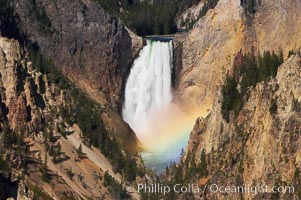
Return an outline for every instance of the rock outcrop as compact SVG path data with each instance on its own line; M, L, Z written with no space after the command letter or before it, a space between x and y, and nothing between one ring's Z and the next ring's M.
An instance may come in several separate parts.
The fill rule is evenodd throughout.
M1 33L8 37L17 39L22 42L22 45L26 46L28 51L32 49L39 51L41 59L54 66L59 72L72 81L75 86L81 89L85 92L95 101L105 107L106 113L112 113L103 117L107 130L113 133L121 144L128 150L135 153L140 147L138 140L131 128L125 123L120 115L122 105L123 89L133 60L138 54L143 45L143 39L137 36L125 27L120 20L107 14L95 1L67 0L57 2L46 0L39 0L35 1L27 0L17 0L7 3L7 15L13 17L8 21L3 20L6 24L2 27ZM14 100L10 107L15 107L15 103L20 103L24 98ZM30 81L25 84L30 89L32 82ZM12 28L16 33L12 34L8 29ZM17 114L22 114L24 119L26 112ZM9 88L14 88L14 85L10 85ZM109 124L111 120L115 123ZM26 99L28 102L28 95Z
M27 63L21 59L21 55L20 46L17 41L12 41L6 38L0 37L0 65L1 83L0 81L1 89L1 102L3 102L3 107L2 113L6 113L9 124L12 130L19 132L22 130L27 133L38 132L43 129L41 121L42 121L42 111L45 106L45 102L40 93L30 87L35 87L41 82L36 82L41 74L37 73L34 77L29 76L30 70L27 70Z
M215 9L209 10L207 14L197 22L189 33L176 35L174 42L174 46L182 52L182 61L177 61L175 67L178 69L175 75L177 82L175 83L179 101L186 110L199 113L202 108L210 108L214 99L215 93L219 86L224 80L226 74L233 63L234 57L241 49L245 52L249 52L253 49L256 52L262 52L266 50L273 50L277 52L282 49L286 56L290 49L298 49L301 45L301 15L298 11L301 7L301 1L281 1L283 0L274 1L262 0L260 5L254 7L256 13L249 13L240 0L219 0L218 4Z
M176 20L177 28L181 30L181 29L184 30L191 28L189 27L192 26L194 22L196 22L199 17L201 11L204 5L204 1L202 0L200 0L198 4L194 5L186 10L178 16L177 16L175 20Z
M142 48L142 39L129 32L125 27L120 20L105 13L103 9L94 1L84 1L78 0L74 1L68 0L60 1L56 2L47 0L39 0L35 1L27 0L19 0L15 2L14 9L18 20L17 24L21 32L33 43L37 44L40 48L44 56L52 61L56 67L75 83L79 87L88 92L91 96L105 104L112 105L117 110L121 105L121 93L123 82L126 78L134 57L139 53L140 48Z
M70 114L68 110L84 106L79 104L79 100L72 94L73 85L66 89L61 89L52 82L48 80L48 76L36 70L29 58L28 52L24 50L17 40L0 37L0 167L0 174L7 179L6 185L11 183L14 187L14 195L18 195L18 199L101 199L113 199L108 190L109 186L104 183L105 174L112 176L122 188L124 183L124 173L116 161L116 155L118 155L117 161L126 164L129 156L141 163L139 167L143 168L140 157L131 155L137 151L138 140L129 127L124 123L115 120L118 116L116 112L102 107L90 100L84 101L94 109L99 109L99 113L104 116L92 125L99 129L93 133L93 137L105 137L91 143L92 138L87 138L83 129L89 126L88 122L82 126L78 126L79 121L73 119L75 115ZM113 134L118 132L123 134L116 139ZM100 146L109 145L109 150L105 151ZM99 128L102 123L106 127L102 129ZM109 156L113 154L115 157L115 161ZM0 196L2 194L4 188L0 188ZM3 195L11 195L6 190ZM89 116L94 114L90 111ZM84 96L80 97L89 98Z
M195 126L191 134L183 161L176 169L183 170L180 174L191 178L187 181L203 187L214 183L220 186L266 186L270 189L275 186L294 187L294 192L259 193L255 194L251 192L213 193L208 188L204 193L193 195L197 199L300 199L300 158L301 154L300 149L300 123L301 115L300 104L301 64L300 52L287 58L289 51L299 52L301 45L301 16L297 10L301 8L301 1L270 1L266 0L256 1L252 8L246 8L246 1L234 0L219 0L218 4L215 9L209 10L207 14L196 23L190 32L176 35L174 42L174 55L179 55L175 59L175 84L177 99L184 109L202 115L205 107L209 114L197 119ZM221 92L221 87L228 73L231 72L235 57L239 51L261 53L268 51L279 53L282 49L286 62L278 70L277 76L265 82L260 82L256 86L249 88L247 100L237 117L231 114L229 123L224 120L221 109L223 98ZM188 198L183 193L179 199ZM194 173L192 177L188 173Z
M244 185L255 186L268 186L270 190L275 186L289 187L293 185L294 191L288 191L281 193L261 193L255 194L250 192L236 193L213 193L208 189L204 195L210 199L236 199L240 198L245 199L296 199L300 198L300 187L301 153L300 149L301 141L300 133L301 129L301 55L293 55L284 64L279 67L277 77L267 82L261 82L249 91L250 95L248 100L244 105L237 118L232 118L228 124L223 118L221 112L221 103L222 99L221 94L217 94L218 98L214 102L211 113L205 118L199 118L191 134L187 152L193 153L195 162L200 163L201 152L205 152L208 172L208 177L199 179L197 183L208 184L213 183L223 186L240 186Z

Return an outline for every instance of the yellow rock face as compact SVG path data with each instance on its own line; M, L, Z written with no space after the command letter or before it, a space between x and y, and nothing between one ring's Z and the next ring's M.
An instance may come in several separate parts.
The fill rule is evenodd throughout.
M226 74L232 65L235 54L241 50L248 53L252 48L257 52L262 52L265 50L273 50L277 52L282 48L285 57L290 49L298 49L301 45L301 13L297 10L301 10L301 1L288 2L262 1L262 5L258 8L254 16L249 16L240 5L240 0L220 0L215 9L208 11L207 15L199 20L191 31L185 35L177 35L175 38L175 43L181 43L182 47L182 68L178 75L176 92L177 98L184 109L192 112L201 113L201 110L211 108L215 94L222 84Z

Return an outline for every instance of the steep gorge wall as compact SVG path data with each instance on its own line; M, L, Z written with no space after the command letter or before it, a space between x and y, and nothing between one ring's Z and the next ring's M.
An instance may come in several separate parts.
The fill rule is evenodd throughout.
M74 1L68 0L59 1L39 0L34 1L28 0L16 0L13 5L19 29L32 43L36 43L40 48L44 56L52 61L59 70L70 79L79 87L83 89L100 102L112 106L115 110L120 109L121 103L121 90L133 59L138 53L142 45L142 39L129 32L122 23L121 21L105 13L101 7L94 1L86 0L87 1L78 0Z
M204 109L210 109L215 96L215 92L223 82L227 71L231 69L235 55L241 49L245 52L249 52L253 49L257 52L267 50L273 50L278 52L281 48L284 52L285 57L290 49L299 49L301 45L301 15L299 11L301 7L301 0L289 1L280 0L274 1L263 0L260 6L255 7L256 11L255 14L249 13L246 9L242 7L240 0L219 0L218 4L215 9L209 10L206 16L200 19L188 33L176 35L174 42L175 49L179 49L182 60L175 58L176 84L175 82L177 96L184 109L192 112L203 113Z
M196 112L201 116L204 112L203 108L211 110L206 117L197 119L195 126L190 136L189 143L184 157L179 169L184 168L183 175L189 177L189 173L193 173L193 177L188 181L201 185L215 183L221 186L240 186L245 184L252 186L265 185L270 187L277 186L294 186L294 193L262 193L254 195L250 193L211 193L208 189L204 194L194 195L197 199L296 199L300 198L300 143L300 117L300 85L301 81L300 76L301 63L300 52L287 59L288 51L293 49L298 53L301 46L301 15L299 11L301 7L301 0L289 1L273 1L263 0L260 5L255 5L253 14L241 5L241 1L235 0L220 0L216 8L209 11L205 17L201 18L189 33L177 35L174 42L175 53L181 56L182 60L175 58L175 84L177 96L184 109ZM259 83L248 91L248 99L236 119L233 113L228 124L223 118L221 112L222 100L221 87L228 71L232 70L234 58L240 50L248 52L262 53L267 50L278 52L283 49L285 62L278 70L276 78ZM202 157L205 161L208 174L192 171L205 166L201 161ZM180 199L186 197L180 195Z
M4 18L1 14L1 32L6 37L19 39L29 52L28 44L30 43L41 53L40 57L47 61L46 63L54 65L57 70L73 82L75 86L87 93L91 98L100 104L105 108L102 119L107 130L115 135L117 140L127 149L133 152L137 151L140 145L137 138L132 130L122 119L120 115L122 104L123 88L133 60L138 54L143 45L143 39L137 36L125 27L120 20L105 13L103 9L94 1L88 0L65 0L61 1L39 0L17 0L6 3L7 9ZM11 20L6 20L8 15ZM42 66L46 68L50 66Z
M23 181L28 182L27 189L34 179L40 179L40 183L36 183L40 187L44 184L39 173L41 155L45 150L46 142L44 148L39 149L35 152L31 151L33 147L33 143L41 144L43 140L42 132L49 127L59 123L59 118L53 113L58 111L59 106L66 103L66 97L62 95L58 89L52 85L48 84L47 77L34 70L30 62L26 62L25 54L22 50L18 41L0 37L0 99L1 104L0 115L1 120L0 125L0 140L1 174L18 186L21 175ZM70 187L64 184L58 184L59 188L53 187L53 191L57 191L56 198L61 193L58 189L70 192ZM30 136L40 138L38 142L33 139L28 142L32 142L30 147L23 141ZM33 194L33 192L24 188L24 192ZM18 199L27 198L18 195ZM18 142L18 145L11 145ZM71 195L74 198L78 195ZM6 190L3 194L8 194Z
M237 118L232 117L229 123L224 120L221 113L221 103L222 99L221 94L217 94L213 109L208 117L198 119L194 129L191 134L187 152L193 153L193 162L200 163L201 154L204 150L206 157L208 176L199 178L195 180L200 183L215 183L221 186L239 186L243 185L256 186L262 185L267 186L271 189L274 186L294 186L294 192L276 193L259 193L255 195L248 193L230 193L226 195L221 193L212 193L208 190L205 195L207 198L230 199L296 199L300 198L300 184L301 178L300 174L301 164L300 166L301 153L300 149L301 141L300 133L301 129L301 92L300 88L301 80L301 59L300 55L293 55L284 64L279 67L277 77L267 82L262 82L250 89L250 95L248 100L244 105Z
M70 88L60 89L48 76L38 71L29 59L29 55L17 40L0 37L0 180L7 185L0 190L0 198L13 197L20 199L114 199L113 195L119 195L119 191L109 195L108 187L105 183L105 172L115 178L118 183L124 184L126 177L130 175L125 169L128 164L133 172L136 168L136 162L143 168L140 156L131 156L137 151L138 143L137 138L128 126L124 126L120 121L112 119L116 113L110 110L103 109L100 105L92 101L79 90L70 85ZM113 139L111 128L122 133ZM83 95L73 95L77 91ZM7 186L11 186L11 191L7 191ZM128 163L129 157L135 160ZM108 125L106 120L114 121ZM87 121L82 123L79 119ZM102 120L100 114L104 115ZM81 109L86 109L83 113ZM91 126L95 128L86 128ZM106 126L104 129L102 124ZM124 128L116 128L119 126Z

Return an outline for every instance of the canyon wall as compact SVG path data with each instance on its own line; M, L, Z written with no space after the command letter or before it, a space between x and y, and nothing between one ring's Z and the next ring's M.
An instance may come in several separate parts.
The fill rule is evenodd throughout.
M135 189L130 187L131 195L124 189L125 181L129 184L137 179L139 170L140 177L144 177L144 167L140 157L136 153L141 149L141 145L133 131L120 115L122 104L122 93L132 62L139 52L143 45L143 39L137 36L125 27L120 20L105 13L103 9L94 1L80 1L16 0L16 1L0 1L0 71L1 75L0 88L1 104L0 115L0 172L7 180L19 185L17 194L19 199L117 199L122 197L138 199ZM0 189L0 196L7 192Z
M138 55L140 49L143 46L142 39L127 30L120 20L105 13L103 9L94 1L87 0L83 1L79 0L74 1L68 0L59 1L39 0L34 1L28 0L19 0L14 2L14 8L16 21L21 33L25 35L31 43L37 44L40 48L43 55L52 62L62 73L73 81L78 87L83 89L103 104L107 104L111 106L116 110L121 109L121 91L134 57Z
M11 193L5 191L5 187L0 189L0 195L10 195L19 199L104 199L116 199L120 192L110 193L108 188L115 184L105 182L109 176L113 177L120 189L129 173L125 172L126 164L133 173L137 163L143 168L140 157L132 154L137 151L138 140L131 130L117 129L124 134L114 137L110 127L116 128L118 121L107 124L114 117L110 110L103 109L86 95L71 85L66 89L60 89L55 83L51 82L48 76L36 70L29 58L30 56L16 40L0 37L0 166L1 178L7 182L3 184L10 184L14 186ZM82 123L79 118L86 121ZM137 199L137 196L132 198Z
M233 64L234 57L241 49L245 52L249 52L253 49L256 52L262 52L266 50L273 50L277 52L282 49L286 57L290 49L299 49L301 45L301 16L298 11L301 7L301 1L281 1L283 0L273 1L263 0L260 5L256 4L254 13L248 12L246 8L242 5L240 0L219 0L218 5L213 9L208 11L208 13L195 24L192 30L187 33L175 35L174 45L178 52L174 55L181 54L181 60L175 59L175 72L177 100L181 103L184 109L192 112L201 113L211 108L212 103L214 99L215 92L223 82L226 74Z
M135 152L141 147L136 136L127 123L125 123L120 115L123 101L123 92L128 74L132 63L134 59L138 54L143 45L143 39L137 36L125 27L120 20L107 14L95 1L83 1L79 0L73 1L69 0L59 1L39 0L35 1L27 0L18 0L7 2L3 8L4 17L1 20L1 32L3 36L18 39L25 48L29 54L37 60L41 61L44 69L50 68L50 65L55 67L57 71L72 81L74 85L82 90L86 93L95 101L102 105L105 110L103 114L102 119L107 130L114 134L119 142L123 145L125 149Z
M300 133L301 129L301 92L300 88L301 80L301 59L300 55L293 55L279 68L277 77L267 82L258 83L255 87L250 89L250 93L249 98L236 119L233 114L229 124L224 120L221 113L221 107L222 97L220 93L218 94L211 112L206 118L199 118L191 134L187 151L193 154L192 162L200 163L201 153L205 152L208 174L209 175L201 178L197 172L195 175L199 184L206 184L214 183L223 186L239 186L243 185L256 186L262 185L267 186L271 189L274 186L294 186L294 192L276 193L259 193L255 195L248 193L230 193L226 194L218 193L212 193L208 190L204 195L206 198L229 199L235 199L239 198L248 199L298 199L300 196L300 182L301 178L299 172L301 168L300 162L301 157L301 153L300 149L301 141Z
M181 59L175 58L175 86L177 99L184 109L196 113L202 117L198 118L191 134L186 152L180 164L176 167L185 181L203 186L215 183L221 186L235 186L248 185L252 186L265 185L270 187L277 186L294 186L294 193L259 193L254 195L250 193L211 193L208 188L203 194L193 195L197 199L300 199L300 158L301 154L300 149L301 112L300 107L301 59L300 55L301 37L301 15L299 11L301 7L301 0L287 1L271 1L265 0L256 2L251 11L238 0L220 0L215 9L209 10L206 16L200 19L188 33L176 35L174 42L174 51ZM285 63L280 66L276 77L249 87L247 95L243 97L244 105L236 118L234 113L231 113L229 123L223 118L222 109L223 96L221 90L227 74L232 75L236 54L240 51L245 53L253 51L256 55L265 51L274 51L278 53L283 50ZM292 56L288 57L289 50L295 50ZM168 177L170 181L179 176L173 175ZM184 193L178 199L189 198Z

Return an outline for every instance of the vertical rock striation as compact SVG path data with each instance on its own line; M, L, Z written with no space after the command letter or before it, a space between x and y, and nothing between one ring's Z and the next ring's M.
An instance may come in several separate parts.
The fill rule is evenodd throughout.
M301 14L297 11L301 9L301 0L291 1L272 1L264 0L254 6L254 13L249 13L240 0L219 0L218 4L215 9L209 10L207 14L196 23L191 31L185 34L176 35L175 40L175 50L178 46L182 57L182 62L179 61L175 62L176 72L176 88L179 100L185 109L191 111L200 113L202 108L211 108L215 93L224 79L227 72L233 64L234 57L241 49L245 52L249 52L254 49L256 53L268 50L278 52L281 48L286 55L290 49L299 49L301 45L301 33L300 29L301 25Z
M18 26L21 33L25 34L28 39L39 47L46 58L51 60L58 69L75 83L79 87L87 91L93 97L104 104L113 105L114 109L119 109L121 105L121 93L123 81L126 77L133 59L142 47L142 39L136 36L126 29L120 20L105 13L101 7L94 1L88 0L84 1L78 0L74 1L68 0L59 1L39 0L34 1L28 0L19 0L14 2L14 8Z
M12 17L11 21L4 21L15 29L17 33L13 34L6 30L1 30L3 35L9 37L15 37L21 41L22 45L26 46L28 51L33 47L41 53L41 57L49 64L54 65L57 70L73 82L75 86L83 90L93 99L102 105L106 111L103 115L103 120L107 130L113 133L123 146L133 151L137 150L138 141L134 133L126 123L122 119L120 115L122 104L123 88L133 60L138 54L143 45L143 40L134 34L125 27L120 20L107 14L95 1L89 0L65 0L61 1L41 0L15 0L8 3L11 8L6 10L10 13L6 14ZM25 92L32 87L32 80L25 80L26 85ZM13 100L16 102L28 101L30 97L26 94L26 98ZM16 89L17 86L5 82L4 84L9 84L9 91ZM27 108L27 112L35 112L35 109L31 109ZM33 98L39 102L39 97ZM4 29L9 26L0 26ZM14 102L10 106L15 107ZM14 77L11 73L10 77Z
M7 116L10 126L13 130L17 132L24 131L28 133L37 132L42 130L42 125L41 121L42 113L44 102L41 95L32 89L28 88L30 84L36 86L39 82L36 83L34 79L29 76L28 72L27 63L21 59L21 55L20 46L17 41L12 41L6 38L0 37L0 73L1 77L0 81L1 89L1 102L4 104L2 108L5 108ZM40 97L40 104L36 100ZM41 74L37 74L38 77ZM41 123L37 123L38 120ZM3 114L5 111L2 110Z
M222 117L221 110L221 101L217 99L214 103L214 107L209 116L204 119L198 119L193 131L192 131L187 151L193 153L195 162L200 163L201 152L206 151L206 161L208 165L209 175L205 182L231 186L244 185L255 186L262 185L267 186L271 189L274 186L294 186L294 192L276 193L259 193L255 195L246 192L241 194L233 193L226 195L219 193L215 193L207 192L207 198L230 199L235 199L241 197L244 199L270 199L274 198L285 199L297 199L301 196L299 187L300 177L299 172L301 167L300 163L301 153L300 149L301 141L300 133L301 129L301 58L299 54L291 57L279 68L277 77L267 82L261 82L251 89L249 98L237 118L232 118L228 124ZM276 106L272 109L274 103Z
M301 7L301 1L270 1L266 0L258 1L250 8L240 0L220 0L215 9L208 11L207 15L200 19L189 33L175 35L175 54L181 55L182 60L175 59L175 84L178 100L185 109L200 114L203 108L210 109L209 114L204 118L198 118L191 134L184 161L180 166L184 168L184 176L193 171L193 167L206 167L208 174L204 172L196 173L191 181L201 185L213 183L224 186L233 186L248 185L252 186L265 185L269 187L278 186L294 186L294 193L259 193L254 195L250 193L231 193L227 194L206 192L194 197L209 199L296 199L300 198L300 159L301 155L300 146L301 115L300 110L301 83L300 74L301 64L300 52L287 58L289 51L299 52L301 45L301 15L299 11ZM256 86L249 88L247 100L236 118L231 115L229 123L224 120L221 111L222 100L221 85L224 81L227 73L232 70L234 59L240 50L248 52L262 53L267 50L278 52L283 49L286 62L279 67L277 77L264 82L260 82ZM202 157L206 164L201 163Z
M0 37L0 169L0 173L7 181L3 182L7 187L11 183L18 199L35 199L38 194L43 199L101 199L113 199L112 195L108 191L104 178L106 172L116 180L117 187L123 187L124 179L127 174L123 171L130 164L135 174L136 163L141 162L141 157L133 155L137 150L139 143L135 135L126 123L119 119L117 112L107 109L96 103L82 93L81 99L72 93L79 91L69 84L70 88L61 89L54 83L48 80L48 76L36 70L29 58L28 52L24 50L17 40ZM11 195L4 186L0 191L0 195ZM87 115L77 112L83 107L88 110ZM88 119L84 124L77 120L80 116ZM86 129L93 123L94 129ZM78 102L83 99L86 105ZM116 137L115 133L122 133ZM91 142L96 137L97 141ZM144 168L141 163L139 168ZM105 144L108 150L104 149Z

